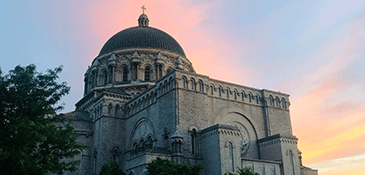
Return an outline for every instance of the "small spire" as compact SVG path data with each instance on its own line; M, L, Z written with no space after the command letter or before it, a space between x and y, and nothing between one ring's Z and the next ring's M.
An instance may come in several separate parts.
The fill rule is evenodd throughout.
M139 26L140 27L148 27L149 23L149 20L147 16L144 11L146 10L145 6L143 4L143 7L141 7L143 14L140 15L138 20Z
M137 51L135 51L132 56L131 58L137 58L138 60L139 56L139 55Z

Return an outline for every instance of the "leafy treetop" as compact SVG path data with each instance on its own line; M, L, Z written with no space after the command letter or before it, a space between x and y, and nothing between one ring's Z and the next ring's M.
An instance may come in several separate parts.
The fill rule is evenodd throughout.
M112 161L108 164L104 164L102 167L100 173L99 171L99 175L125 175L125 174L119 166L117 162L116 161Z
M255 173L251 168L247 167L246 167L242 169L238 167L237 166L238 170L237 172L239 173L238 175L259 175L259 173ZM235 175L237 174L232 173L228 173L228 175ZM226 175L227 175L227 173L223 174Z
M180 164L175 164L171 162L173 161L164 158L164 159L159 158L161 157L156 157L158 158L154 160L148 164L147 163L147 168L149 175L199 175L201 174L202 164L200 163L191 167L186 166L188 165Z
M25 67L17 66L6 75L4 77L0 69L0 170L0 174L47 174L51 172L75 171L79 161L66 160L72 158L86 147L76 142L76 135L71 134L74 129L66 119L61 115L55 113L64 107L57 105L62 96L68 94L70 89L65 82L61 83L57 83L58 74L62 71L62 67L58 67L52 70L49 70L44 74L37 72L35 64L31 64Z

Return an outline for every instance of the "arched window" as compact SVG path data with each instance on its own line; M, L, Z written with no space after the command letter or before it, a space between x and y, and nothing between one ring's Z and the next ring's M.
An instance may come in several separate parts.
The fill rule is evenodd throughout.
M218 89L219 93L219 97L221 97L221 95L223 88L219 86Z
M89 85L90 89L91 90L94 86L94 82L93 84L94 79L93 75L91 75L89 80L90 86Z
M123 77L122 81L124 82L128 81L128 68L127 67L123 67L122 71L123 69Z
M165 88L166 88L165 92L169 91L170 89L170 81L169 83L166 79L164 83L165 83Z
M107 83L107 74L106 70L103 70L101 74L102 76L101 86L102 85L106 85Z
M119 107L120 109L119 105L116 105L115 110L115 116L119 115L119 109L120 111Z
M158 68L158 75L159 77L157 78L161 78L163 75L162 69L162 65L159 65Z
M183 77L183 87L186 89L188 89L188 82L186 77Z
M132 64L131 70L132 68L131 72L132 70L132 76L131 77L133 81L136 81L138 76L137 77L138 72L137 69L137 65L136 64Z
M243 102L246 95L244 91L241 92L242 100Z
M148 150L152 149L153 145L153 140L151 136L150 135L147 139L146 144L146 149Z
M281 105L280 104L280 100L277 96L275 99L276 103L276 107L280 107Z
M84 79L84 93L85 95L88 91L88 82L89 84L88 79L86 76Z
M270 106L274 106L274 100L272 96L271 95L269 96Z
M199 90L200 92L204 92L204 85L202 81L203 80L199 80Z
M103 106L100 105L99 109L100 107L100 115L103 115L104 113L103 114L104 110L103 112Z
M292 151L290 149L288 154L287 152L287 154L289 157L290 165L291 163L290 170L291 174L295 174L295 170L294 166L295 168L294 161L294 156Z
M287 108L286 104L286 101L283 97L281 101L282 105L282 108L285 109Z
M140 147L141 151L144 151L146 148L146 142L142 139L140 143Z
M111 114L112 114L112 104L109 104L108 107L108 113Z
M191 146L192 154L196 154L197 152L196 144L196 140L197 134L196 129L192 129L191 138Z
M230 141L228 144L229 154L230 159L231 157L232 168L233 173L235 171L234 168L234 147L232 143Z
M162 137L163 135L163 145L166 149L168 147L169 143L168 138L169 140L169 132L167 128L165 126L164 131Z
M108 83L108 82L111 83L114 81L113 78L113 68L111 67L109 67L108 72L109 77L108 75L109 79L109 80L105 82Z
M195 79L191 78L191 86L192 90L196 90L196 86Z
M149 66L146 66L145 71L145 81L150 81L150 70L151 70Z

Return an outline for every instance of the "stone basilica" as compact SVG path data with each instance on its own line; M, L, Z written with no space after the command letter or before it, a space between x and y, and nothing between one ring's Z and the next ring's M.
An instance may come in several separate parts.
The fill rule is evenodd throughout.
M74 132L79 136L77 141L90 147L74 158L81 161L78 170L71 174L97 174L103 165L115 159L127 175L147 175L146 164L158 157L170 159L175 163L181 163L190 166L201 162L203 166L202 175L220 175L226 172L237 172L237 167L250 167L256 172L262 175L268 174L283 175L317 174L317 171L301 165L301 153L297 148L297 138L292 135L292 131L289 110L289 95L269 90L259 89L212 79L205 75L197 74L178 42L168 34L158 29L149 27L149 18L143 13L138 20L138 26L123 30L111 37L102 48L98 56L94 59L84 75L84 97L76 103L76 110L64 116L73 119Z

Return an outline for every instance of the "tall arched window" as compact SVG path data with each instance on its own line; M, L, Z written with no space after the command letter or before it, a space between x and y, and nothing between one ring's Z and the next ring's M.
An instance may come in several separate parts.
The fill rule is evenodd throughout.
M124 82L128 81L128 68L127 67L123 67L122 71L123 69L123 77L122 81Z
M200 92L204 92L204 85L202 81L203 80L199 80L199 90Z
M188 89L188 81L186 77L183 77L183 87L187 89Z
M145 81L150 81L150 70L151 70L149 66L146 66L145 71Z
M91 75L89 80L90 86L89 85L90 89L91 90L94 86L94 82L93 84L94 80L94 76L92 75Z
M289 160L291 165L290 168L290 172L294 175L295 174L295 170L294 166L295 168L294 161L294 156L292 151L290 149L288 154L287 152L288 157L289 155Z
M272 96L270 94L269 98L270 106L274 106L274 100Z
M136 81L138 77L137 73L138 75L137 64L132 64L131 71L132 72L131 75L131 79L134 81Z
M276 103L276 107L280 107L281 105L280 104L280 100L277 96L275 99Z
M285 99L283 97L281 101L282 103L282 108L285 109L287 108Z
M161 78L163 75L162 69L162 65L159 65L158 68L158 78Z
M85 95L88 91L88 79L86 76L84 79L84 93Z
M153 145L153 140L151 136L150 135L147 139L146 144L146 149L148 150L152 149Z
M109 80L105 83L109 83L107 82L111 83L114 81L113 78L114 80L113 75L113 68L111 67L110 66L108 70Z
M235 171L234 168L234 147L232 143L230 141L228 144L229 154L230 159L231 157L232 168L233 173Z
M191 138L191 146L192 154L196 154L197 153L196 142L196 136L197 134L196 129L192 129Z
M192 90L196 90L196 84L195 79L191 78L191 88Z
M118 108L120 108L119 105L116 105L115 110L115 116L119 115L119 113L120 109Z
M101 74L102 76L101 86L102 85L108 84L107 83L107 74L106 70L103 70Z
M243 91L241 92L242 100L243 102L244 100L244 99L246 95L247 94Z
M112 114L112 104L109 104L108 107L108 113L111 114Z

